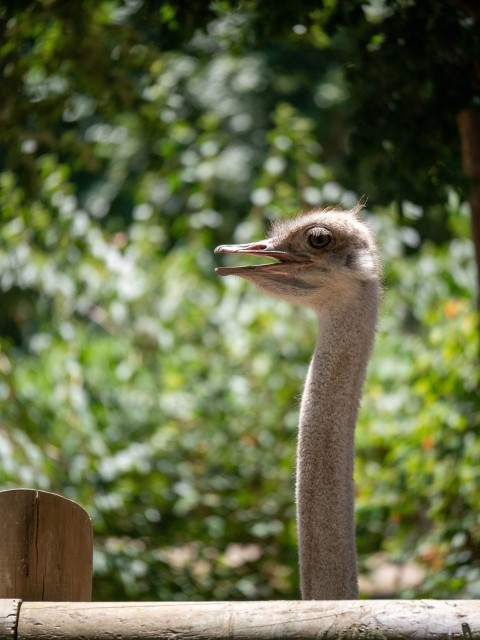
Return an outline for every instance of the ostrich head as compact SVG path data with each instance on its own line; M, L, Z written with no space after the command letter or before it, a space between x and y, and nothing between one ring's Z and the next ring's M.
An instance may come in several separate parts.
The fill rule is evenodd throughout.
M223 245L216 248L215 253L263 256L277 260L273 263L247 266L225 266L215 269L220 276L238 275L251 281L268 294L299 304L319 309L341 300L348 301L353 296L357 296L366 282L378 280L379 266L375 244L369 228L357 217L361 206L349 211L325 210L313 210L294 218L275 222L267 239L247 244Z

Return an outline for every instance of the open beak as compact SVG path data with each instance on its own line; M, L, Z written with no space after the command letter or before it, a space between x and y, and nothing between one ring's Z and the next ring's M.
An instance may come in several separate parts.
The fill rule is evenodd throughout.
M246 271L268 270L270 272L281 272L286 265L294 263L306 262L306 256L298 255L285 251L274 249L274 244L272 239L268 239L264 241L254 243L231 245L222 245L217 247L214 252L226 254L241 254L259 257L267 257L277 260L277 262L257 265L245 266L218 267L215 269L216 273L222 276L229 275L241 275Z

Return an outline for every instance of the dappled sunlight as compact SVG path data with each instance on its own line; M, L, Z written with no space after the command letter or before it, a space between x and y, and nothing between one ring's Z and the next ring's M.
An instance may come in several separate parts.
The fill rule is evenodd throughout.
M79 2L71 12L57 2L6 3L4 14L0 181L0 488L27 486L56 492L80 502L93 517L95 532L95 600L295 599L299 597L294 474L299 403L317 332L315 314L261 294L239 278L219 279L214 267L232 265L229 256L212 254L216 245L262 240L271 223L314 207L355 207L360 200L366 203L361 215L376 234L384 268L384 288L376 345L369 365L356 436L356 518L361 592L367 597L480 597L478 321L475 305L475 257L453 105L468 104L466 65L478 18L419 2L400 3L393 21L385 3L368 2L343 13L341 3L330 2L312 12L306 5L207 3ZM452 44L447 53L442 23Z

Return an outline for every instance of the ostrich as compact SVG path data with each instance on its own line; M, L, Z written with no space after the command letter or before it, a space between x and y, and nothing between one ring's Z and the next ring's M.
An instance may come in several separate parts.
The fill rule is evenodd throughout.
M319 321L318 337L306 379L300 409L296 475L296 500L301 590L303 599L323 599L334 600L358 598L358 586L354 512L354 431L366 368L374 340L380 289L380 267L374 240L369 229L359 218L360 205L350 211L312 210L295 218L274 222L269 239L248 244L224 245L215 248L216 253L261 256L276 259L273 263L250 266L223 266L215 269L220 276L237 275L251 281L267 294L314 309Z

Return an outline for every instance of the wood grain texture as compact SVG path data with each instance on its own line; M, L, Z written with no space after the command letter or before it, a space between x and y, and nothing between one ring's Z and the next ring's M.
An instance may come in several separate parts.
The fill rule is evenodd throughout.
M24 600L86 601L91 599L93 543L92 524L88 514L75 502L51 493L29 489L17 489L0 492L0 598L20 598Z
M408 639L427 640L480 639L480 601L397 601L380 600L376 601L310 601L141 603L42 603L28 602L22 604L18 628L18 640L167 640L184 640L229 639L233 640L288 639L338 638L388 640Z

